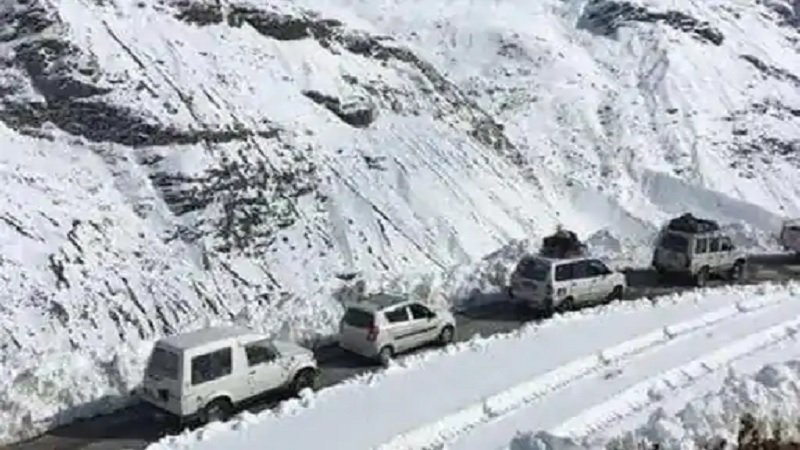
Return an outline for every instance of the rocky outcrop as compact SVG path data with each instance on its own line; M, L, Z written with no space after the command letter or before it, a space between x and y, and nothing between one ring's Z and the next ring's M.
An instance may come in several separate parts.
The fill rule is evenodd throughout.
M722 32L709 24L709 22L699 20L683 12L671 10L664 12L653 12L644 7L627 2L621 2L605 0L591 0L586 6L577 24L578 28L585 29L602 36L615 36L618 29L631 22L654 23L660 23L689 34L697 40L719 46L725 40Z

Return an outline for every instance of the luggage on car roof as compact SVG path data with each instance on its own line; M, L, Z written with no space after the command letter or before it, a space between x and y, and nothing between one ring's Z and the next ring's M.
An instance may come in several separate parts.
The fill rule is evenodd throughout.
M670 230L691 233L700 233L716 231L720 229L719 224L713 220L697 218L690 213L686 213L669 221L667 227Z
M586 246L579 240L574 232L559 228L555 234L543 238L540 253L541 256L555 258L565 258L583 256L586 250Z

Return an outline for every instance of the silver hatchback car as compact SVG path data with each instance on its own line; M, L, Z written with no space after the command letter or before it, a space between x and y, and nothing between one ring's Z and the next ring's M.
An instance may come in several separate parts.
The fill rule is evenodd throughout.
M401 296L381 294L368 297L362 301L348 305L340 324L339 345L346 350L370 358L376 359L385 365L397 354L428 344L437 342L445 346L453 340L456 328L454 316L446 309L436 309L418 302L409 300Z

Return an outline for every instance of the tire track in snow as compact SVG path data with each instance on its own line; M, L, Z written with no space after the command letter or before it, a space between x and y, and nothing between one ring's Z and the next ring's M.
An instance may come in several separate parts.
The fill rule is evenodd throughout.
M785 321L761 331L752 333L710 353L698 357L687 363L674 368L665 373L648 378L634 385L605 402L595 405L584 412L565 421L553 430L553 435L566 436L576 440L583 440L610 427L611 425L662 401L665 395L691 387L705 377L717 372L732 362L793 337L800 331L800 315ZM664 386L668 392L662 393Z
M516 385L444 417L396 436L389 441L377 447L378 450L407 450L440 449L446 443L454 440L480 426L499 419L531 405L546 397L615 363L632 358L655 348L667 345L675 339L715 327L741 315L762 310L791 299L790 295L773 297L758 297L752 300L742 300L735 303L703 314L698 317L671 324L576 359L523 383Z

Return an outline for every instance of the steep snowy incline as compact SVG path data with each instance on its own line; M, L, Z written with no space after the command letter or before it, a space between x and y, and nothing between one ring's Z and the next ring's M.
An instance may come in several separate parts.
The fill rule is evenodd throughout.
M733 227L742 246L768 247L781 215L800 215L800 186L797 182L798 96L797 12L772 1L763 3L679 0L669 6L595 0L548 0L522 5L509 1L273 0L218 2L214 0L22 0L0 2L0 177L6 188L0 191L0 380L0 442L28 436L56 424L119 405L139 378L148 344L161 335L218 321L243 323L286 338L313 342L335 331L342 295L393 285L425 300L460 303L478 287L501 284L509 262L496 257L514 256L562 221L604 249L647 263L647 243L666 216L687 210L717 218Z
M732 2L727 0L635 1L585 0L531 2L448 0L429 5L419 1L377 0L305 0L305 4L353 12L381 31L409 43L502 123L513 141L518 144L530 168L557 198L571 199L562 209L564 223L585 233L596 232L598 225L608 225L617 236L641 238L652 224L688 208L727 221L743 221L762 230L773 230L778 215L800 215L800 189L797 184L800 113L800 57L798 50L800 11L788 1Z
M159 336L217 321L236 321L291 339L315 338L333 333L341 309L333 296L343 283L336 275L380 279L409 272L434 273L493 251L510 240L539 234L556 223L535 185L525 182L515 165L512 146L488 116L415 55L388 42L285 4L217 4L68 1L3 2L0 6L0 148L0 174L5 188L0 191L0 276L4 281L0 321L0 442L25 437L79 416L104 411L122 402L140 378L146 345Z
M539 326L530 326L516 333L485 339L477 339L434 354L412 357L382 373L360 378L283 405L279 411L241 416L230 424L212 424L198 431L164 439L149 449L205 448L251 449L267 441L280 448L312 449L323 447L333 449L411 449L434 448L465 431L485 424L534 402L547 402L585 384L592 384L598 392L593 396L574 397L575 405L589 408L601 399L603 392L613 392L615 382L613 377L606 388L596 374L612 372L617 365L632 374L619 378L621 387L649 378L651 364L662 370L680 366L689 360L727 349L728 361L738 355L729 348L733 340L749 338L748 351L790 339L800 328L800 305L797 285L715 290L674 297L654 305L648 301L614 305L597 310L571 314ZM783 332L773 330L766 339L759 336L772 327L782 327ZM725 364L720 355L715 361Z

